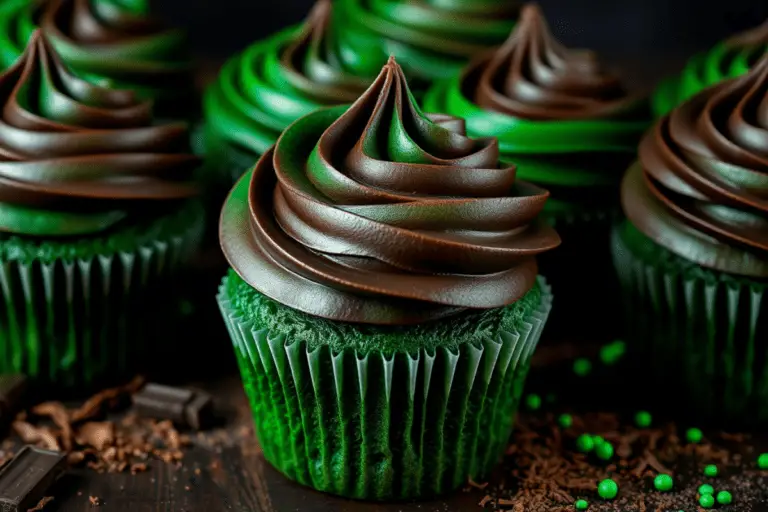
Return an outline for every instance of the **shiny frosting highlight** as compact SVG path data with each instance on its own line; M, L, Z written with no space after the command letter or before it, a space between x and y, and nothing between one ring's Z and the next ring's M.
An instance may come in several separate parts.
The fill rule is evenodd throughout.
M768 50L768 19L761 25L727 39L705 52L696 55L690 59L680 74L662 82L654 95L653 104L655 112L659 115L664 115L677 105L705 88L731 78L735 78L746 74Z
M768 279L768 55L746 75L705 89L661 119L641 142L639 162L630 169L623 183L622 202L628 218L641 231L660 245L685 258L706 267L734 274Z
M559 236L538 218L549 193L516 178L515 168L498 164L498 145L494 139L469 139L462 120L442 115L426 117L414 103L401 68L391 59L369 89L352 105L320 110L295 122L235 188L223 208L220 230L221 245L229 263L246 282L266 295L292 308L334 320L374 324L409 324L440 318L466 310L502 307L522 298L534 284L537 274L536 255L559 245Z
M476 136L497 136L500 141L502 159L518 163L522 177L553 186L590 187L597 185L618 185L621 169L626 168L651 117L647 102L627 92L616 76L604 70L592 52L566 49L553 37L539 8L533 3L523 7L519 23L502 46L475 59L463 72L450 80L438 83L427 94L424 107L430 111L446 112L466 119L469 133Z
M353 103L370 83L370 79L361 78L347 72L342 65L329 30L332 12L330 0L319 0L303 25L299 27L292 27L264 41L257 43L226 63L217 80L206 92L205 113L212 136L257 154L262 154L275 142L280 134L290 123L322 106Z
M137 101L133 92L100 88L74 76L65 66L50 44L39 32L35 31L25 52L15 65L0 75L0 99L3 103L0 118L0 232L50 237L89 234L105 231L132 215L139 216L193 195L196 191L190 180L198 159L186 153L188 132L184 124L152 126L150 103Z
M502 43L514 25L519 15L519 3L513 0L337 0L336 7L339 14L339 43L344 64L360 76L375 76L389 55L395 55L408 74L419 83L452 76L472 57Z
M146 0L9 0L0 7L0 55L6 67L10 66L23 51L33 30L41 28L67 64L82 77L101 85L136 91L141 98L153 99L161 111L178 111L189 106L193 95L192 80L192 69L182 31L168 28L149 14L149 7Z

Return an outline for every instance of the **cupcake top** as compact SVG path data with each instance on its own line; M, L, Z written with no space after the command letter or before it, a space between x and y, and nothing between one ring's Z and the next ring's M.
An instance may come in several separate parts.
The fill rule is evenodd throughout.
M268 297L306 313L334 320L374 324L410 324L443 317L468 309L487 309L509 305L522 297L533 287L537 274L536 255L559 245L559 236L538 218L549 194L544 190L516 179L515 167L499 165L497 140L466 138L463 120L443 115L427 116L415 105L401 69L392 58L367 91L352 105L320 110L296 121L234 188L222 211L220 231L221 246L230 264L247 283Z
M647 134L640 145L639 160L625 176L622 192L622 202L628 218L643 233L675 254L706 267L733 274L762 278L768 278L768 54L746 75L705 89L661 119Z
M355 101L370 83L370 79L364 79L347 72L341 62L329 30L332 12L330 0L319 0L302 26L290 28L250 47L226 63L217 80L206 93L205 104L206 117L215 135L242 148L260 154L267 150L287 126L298 118L322 106L345 104Z
M520 164L520 169L526 178L553 185L590 186L600 183L618 184L621 177L617 169L625 168L628 161L617 167L615 160L606 157L596 158L595 153L615 153L622 160L633 154L638 141L649 124L651 117L647 102L628 92L617 77L602 68L594 53L582 50L569 50L555 40L538 6L534 4L525 4L517 27L501 47L477 58L460 74L449 80L437 84L428 92L425 102L427 110L451 113L466 119L469 133L473 135L495 136L500 139L502 159L514 161L522 155L535 156L538 160L535 166ZM562 160L561 154L571 154L568 161ZM573 154L586 154L582 162Z
M752 29L736 35L721 42L706 52L697 55L690 59L679 77L674 77L662 83L655 94L653 102L654 109L658 115L666 114L676 105L705 88L726 79L738 77L748 72L768 50L768 19L762 24Z
M185 124L152 126L150 103L137 101L133 92L101 88L74 76L67 68L44 36L35 31L22 57L0 77L0 232L33 236L58 237L101 233L130 218L150 215L196 193L190 179L199 160L187 153L188 133Z
M339 43L342 48L341 55L346 65L361 76L374 76L389 55L396 55L410 76L420 81L429 81L450 76L459 70L471 57L503 42L516 22L519 12L519 3L514 0L337 0L339 15Z
M149 14L149 6L147 0L8 0L0 9L0 57L6 67L10 66L23 51L32 32L38 27L42 28L52 44L74 71L80 76L100 85L133 90L142 98L155 100L157 109L164 113L178 112L183 107L188 108L192 97L192 68L186 51L185 38L181 31L168 28Z

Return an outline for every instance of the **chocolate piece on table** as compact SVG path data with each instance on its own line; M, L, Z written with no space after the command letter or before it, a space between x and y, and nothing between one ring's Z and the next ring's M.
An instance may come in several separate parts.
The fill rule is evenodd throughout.
M24 512L36 506L45 496L49 489L66 470L66 459L62 453L46 450L26 445L12 460L0 469L0 509L4 512Z
M21 407L24 396L27 386L27 377L21 374L0 374L0 424L7 424L13 416Z
M212 418L213 404L211 396L206 393L200 391L154 384L147 384L144 388L133 396L134 406L139 414L153 418L170 420L176 424L198 430L206 427Z

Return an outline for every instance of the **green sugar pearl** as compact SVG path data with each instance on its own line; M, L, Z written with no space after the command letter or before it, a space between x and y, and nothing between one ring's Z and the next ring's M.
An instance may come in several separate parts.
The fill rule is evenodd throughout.
M593 438L588 434L582 434L577 438L576 443L577 450L583 453L589 453L595 448L595 444Z
M710 494L703 494L699 499L699 504L704 508L711 508L714 506L715 502L715 498Z
M576 375L584 377L591 373L592 367L592 363L588 359L584 358L580 358L575 360L573 366L573 370Z
M529 394L526 398L526 403L527 407L531 410L537 410L542 406L542 401L539 395L535 394Z
M620 340L617 340L600 348L600 358L604 365L609 366L614 364L622 358L626 350L626 343Z
M606 442L604 438L598 435L595 435L591 437L595 446L596 447Z
M652 422L652 417L650 413L646 411L638 411L635 416L635 423L637 427L642 428L649 428Z
M689 428L686 433L686 438L689 443L697 444L701 442L703 438L703 434L701 430L697 428Z
M716 497L717 502L722 505L726 505L731 504L733 499L731 493L727 491L719 491Z
M575 509L581 511L587 510L589 506L589 504L586 500L582 499L580 499L575 501L574 506Z
M566 429L570 428L572 426L573 422L571 415L567 414L563 414L559 416L558 420L558 424L559 424L561 428Z
M757 464L760 469L768 469L768 453L763 453L758 457Z
M618 484L614 480L610 479L605 479L599 483L598 488L598 495L602 498L606 500L612 500L617 496L618 492Z
M671 476L667 474L660 474L655 477L654 482L654 487L658 490L664 492L670 491L673 487L674 482Z
M595 450L596 454L600 459L605 460L609 460L613 457L614 453L614 448L610 443L603 440L603 441L599 443L595 442Z
M714 489L711 485L707 484L702 484L698 489L698 493L703 496L708 494L710 495L714 494Z
M717 466L711 464L704 467L704 475L708 477L714 477L718 476L718 471L719 473Z

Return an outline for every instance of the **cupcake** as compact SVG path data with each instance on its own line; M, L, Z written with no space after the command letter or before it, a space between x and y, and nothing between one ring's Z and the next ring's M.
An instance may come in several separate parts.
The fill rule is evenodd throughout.
M24 373L40 383L69 387L90 386L139 370L135 363L147 356L149 345L162 339L173 289L170 279L195 246L201 230L203 214L189 179L199 161L187 153L188 135L185 125L153 125L149 103L138 101L132 92L101 88L74 76L46 38L36 31L20 59L0 76L0 228L0 373Z
M596 313L592 303L583 300L583 290L588 289L598 296L609 296L618 290L611 270L609 237L611 223L618 213L618 191L622 173L633 159L643 131L649 126L651 117L647 102L628 93L617 77L603 70L593 53L566 49L554 39L538 7L529 3L523 8L520 21L504 45L476 59L462 73L431 88L425 100L425 110L465 117L470 136L498 136L502 161L517 164L519 178L541 184L553 194L543 213L556 227L563 240L562 248L541 258L542 270L568 306L561 314L556 308L552 324L572 337L575 331L588 331L591 337L604 327L608 332L613 329L610 312Z
M399 0L336 0L338 52L345 66L359 76L374 76L390 55L396 56L408 75L418 95L434 80L451 76L460 70L470 58L500 44L505 40L518 18L520 4L515 0L429 0L418 2Z
M690 413L733 422L768 421L768 354L765 342L768 337L768 123L768 55L746 75L703 90L660 119L641 141L638 161L631 166L622 184L622 204L628 219L614 234L614 258L624 292L630 336L629 348L638 356L633 360L653 362L643 367L649 378L663 380L674 409L689 408Z
M668 78L660 84L653 97L653 110L659 116L663 116L679 104L705 88L725 80L743 75L768 51L768 19L761 25L721 42L706 52L700 53L691 58L679 76Z
M222 209L220 242L231 267L217 297L232 338L263 451L267 460L286 476L318 490L354 498L381 500L423 497L446 492L486 475L505 450L527 370L552 301L549 285L538 276L535 255L559 245L558 235L538 218L548 196L545 190L516 179L515 167L499 164L496 139L468 139L462 119L439 115L427 117L415 104L401 69L392 59L366 92L352 105L322 109L299 119L237 184Z
M331 16L331 0L319 0L303 25L291 27L251 46L225 64L217 80L209 88L204 97L206 151L212 170L226 185L226 190L274 144L283 130L298 118L324 106L353 103L365 90L371 81L349 73L342 64L337 49L329 31Z
M199 110L193 86L192 66L188 55L183 31L169 29L150 15L147 1L83 0L3 0L0 11L0 64L5 68L11 67L24 50L33 31L38 27L42 28L52 45L77 75L99 85L135 91L140 98L154 100L154 112L160 117L195 119Z

